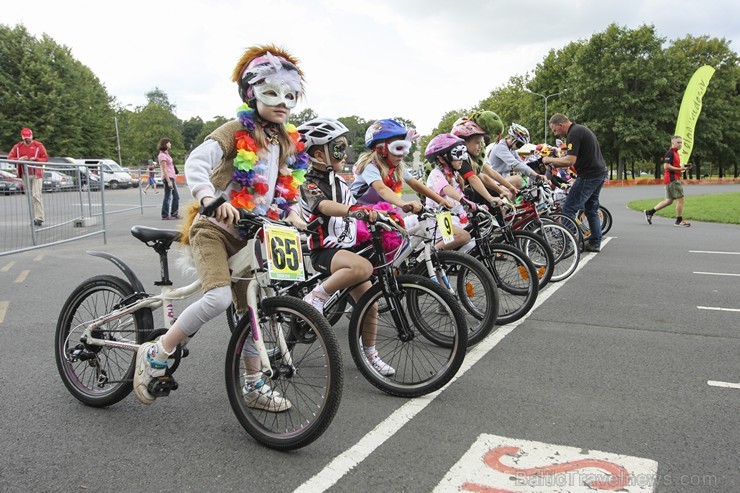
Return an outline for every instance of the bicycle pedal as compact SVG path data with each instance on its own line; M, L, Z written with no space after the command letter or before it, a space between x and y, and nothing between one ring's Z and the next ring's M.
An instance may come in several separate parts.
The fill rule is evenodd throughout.
M165 397L169 395L172 390L177 390L178 384L171 375L165 375L152 380L147 387L149 392L155 397Z

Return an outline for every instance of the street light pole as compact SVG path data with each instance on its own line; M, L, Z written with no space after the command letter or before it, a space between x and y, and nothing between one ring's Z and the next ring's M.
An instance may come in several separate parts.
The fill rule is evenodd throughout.
M544 143L548 142L547 141L548 117L547 108L549 98L560 95L569 89L565 89L559 92L547 95L545 95L532 91L525 87L524 90L529 93L535 95L542 97L544 100L544 116L545 114L544 123Z
M121 155L120 142L118 124L117 116L115 117L114 118L115 129L116 135L116 148L118 156L118 161L119 165L123 166L121 159Z

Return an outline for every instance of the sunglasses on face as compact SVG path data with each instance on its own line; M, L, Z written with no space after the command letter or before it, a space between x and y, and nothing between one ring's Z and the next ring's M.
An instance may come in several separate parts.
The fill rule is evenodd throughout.
M515 141L514 144L514 148L517 149L521 149L519 148L523 147L524 143L520 141Z

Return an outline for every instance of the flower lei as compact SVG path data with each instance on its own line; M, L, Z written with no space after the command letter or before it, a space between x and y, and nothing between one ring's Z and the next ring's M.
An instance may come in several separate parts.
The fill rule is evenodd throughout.
M237 155L234 160L235 171L231 180L241 185L241 190L231 192L231 203L234 207L248 210L259 215L266 215L271 219L280 219L286 216L292 204L298 201L300 184L304 183L309 160L307 153L303 152L305 145L299 141L299 133L293 124L285 124L285 128L298 151L295 155L287 157L285 165L280 166L273 202L268 204L265 196L269 190L269 162L258 154L266 144L257 143L251 135L255 128L254 111L244 104L237 109L237 117L246 130L239 130L235 132Z

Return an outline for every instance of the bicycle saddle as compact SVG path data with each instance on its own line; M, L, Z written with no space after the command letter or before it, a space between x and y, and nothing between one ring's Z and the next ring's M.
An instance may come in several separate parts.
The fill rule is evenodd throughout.
M147 244L154 242L162 246L166 249L170 247L172 243L179 240L181 236L179 230L171 230L148 227L136 225L131 228L131 233L134 237Z

